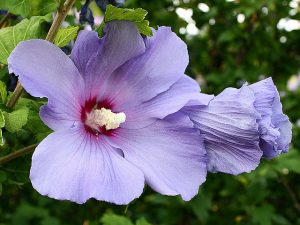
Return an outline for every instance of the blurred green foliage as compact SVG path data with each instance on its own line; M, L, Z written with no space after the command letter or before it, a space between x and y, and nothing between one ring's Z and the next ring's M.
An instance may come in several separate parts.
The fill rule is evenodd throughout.
M299 2L294 0L256 0L238 1L215 0L207 1L185 0L128 0L126 6L133 8L145 8L149 13L147 18L152 26L170 26L188 45L190 56L190 64L186 73L199 81L203 92L217 94L229 86L239 87L246 81L253 83L264 77L272 76L281 94L285 112L293 123L293 141L290 152L270 161L263 161L256 171L236 177L224 174L209 174L206 183L201 187L197 196L189 202L184 202L178 197L169 197L160 195L147 188L142 196L127 206L118 206L90 199L84 206L66 201L58 201L41 196L33 190L28 178L31 156L27 155L0 166L0 225L63 225L72 224L95 225L101 224L106 225L192 225L205 224L214 225L218 224L227 225L239 224L248 225L295 225L300 224L300 100L300 31L283 26L286 17L295 20L299 30L300 10ZM26 118L28 124L14 128L15 133L9 133L3 127L4 145L0 147L0 157L20 148L40 141L51 131L39 120L38 111L42 102L31 101L25 97L18 102L16 109L27 109L31 111ZM8 85L11 79L6 66L2 65L0 71L0 79ZM22 18L12 15L0 26L10 26L20 22ZM0 106L5 103L7 96L6 90L1 89L1 97ZM79 26L71 13L66 19L71 25ZM21 10L20 14L28 17L29 13ZM80 8L81 2L77 0L76 7ZM8 6L13 7L12 14L17 7ZM0 22L5 15L0 16ZM8 110L7 115L13 115ZM37 12L36 8L31 12Z

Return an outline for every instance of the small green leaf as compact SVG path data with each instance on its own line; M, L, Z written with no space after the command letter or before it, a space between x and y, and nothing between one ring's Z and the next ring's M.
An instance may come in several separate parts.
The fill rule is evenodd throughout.
M37 38L41 38L43 36L42 30L43 32L42 26L44 22L49 22L51 19L51 15L46 15L48 16L39 16L33 17L28 20L29 19L24 19L19 23L14 26L1 29L0 30L0 62L4 64L7 64L7 59L10 54L15 47L16 47L18 43L25 40Z
M23 107L25 108L21 108L10 113L4 112L5 123L5 127L8 131L13 133L18 131L27 123L29 110L27 109L29 108Z
M56 45L61 48L62 47L66 46L69 42L75 39L77 35L79 27L77 26L71 26L69 27L63 28L59 30L55 37L54 41L55 45Z
M7 99L7 92L5 82L4 84L1 80L0 83L0 98L3 104L5 104Z
M103 30L105 26L105 22L103 20L102 22L96 30L98 33L99 37L102 37L104 32L103 31Z
M134 9L122 8L118 8L111 5L107 5L105 14L104 18L104 22L106 23L115 20L125 20L130 21L135 23L140 33L147 36L151 36L152 35L152 31L150 27L149 26L149 21L145 20L145 18L148 13L147 11L141 8ZM102 36L104 24L103 22L97 29L99 36Z
M136 223L136 225L152 225L144 218L140 218L142 219L138 219Z
M111 213L106 213L108 214L103 214L105 215L101 218L101 222L104 224L102 225L133 225L133 223L127 218L123 216L116 215Z

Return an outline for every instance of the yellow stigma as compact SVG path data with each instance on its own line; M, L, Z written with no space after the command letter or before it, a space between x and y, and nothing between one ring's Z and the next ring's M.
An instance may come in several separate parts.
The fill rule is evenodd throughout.
M85 122L86 124L87 125L96 130L98 130L98 126L99 127L105 126L106 130L108 130L115 129L119 127L121 123L124 123L126 119L126 117L125 113L121 112L122 113L115 113L110 110L111 109L102 108L100 109L95 109L90 113L87 116L87 118Z

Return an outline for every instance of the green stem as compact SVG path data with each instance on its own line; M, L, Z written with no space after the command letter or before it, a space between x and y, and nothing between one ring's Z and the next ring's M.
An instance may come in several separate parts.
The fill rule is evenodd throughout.
M53 42L54 38L66 16L68 12L71 8L75 2L75 0L66 0L64 4L59 8L57 12L53 22L50 28L46 37L46 40L50 42ZM23 88L19 82L18 81L16 88L12 94L11 98L8 101L6 105L9 108L13 108L22 94Z
M0 159L0 165L8 162L14 159L24 155L30 153L34 151L38 144L35 144L31 145L27 147L21 149L9 154L1 158Z
M50 28L46 38L47 41L53 42L54 39L56 34L65 18L67 14L75 2L75 0L66 0L66 1L63 6L59 8L57 13L55 17L52 25Z
M21 85L19 81L18 82L14 91L12 95L8 101L6 105L9 108L13 108L17 101L21 95L23 91L23 87Z

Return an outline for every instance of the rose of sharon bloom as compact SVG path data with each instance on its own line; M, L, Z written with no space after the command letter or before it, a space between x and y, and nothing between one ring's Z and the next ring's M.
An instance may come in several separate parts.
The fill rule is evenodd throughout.
M206 180L206 153L199 132L190 120L181 110L185 104L207 105L212 96L200 95L197 83L184 74L188 61L187 46L168 28L162 27L155 31L153 37L143 39L133 23L125 21L109 22L105 29L105 36L99 39L96 32L88 31L81 31L78 36L70 58L54 45L44 40L31 40L20 43L9 57L9 71L17 74L23 87L34 97L48 97L48 105L42 107L40 112L41 120L55 131L40 143L33 155L30 176L33 187L40 193L56 199L66 199L83 204L89 197L118 204L126 204L141 195L145 182L158 192L167 195L181 195L184 200L188 200L197 194L199 186Z
M278 155L283 152L287 152L291 139L291 124L287 116L283 114L278 92L271 78L269 78L248 86L246 85L239 89L233 88L227 88L210 102L208 106L187 106L184 110L190 117L203 136L208 156L208 170L211 172L222 172L236 175L245 172L249 172L257 167L262 157L270 159Z

